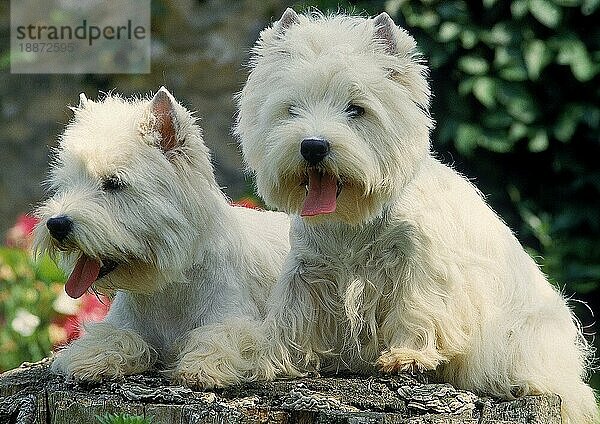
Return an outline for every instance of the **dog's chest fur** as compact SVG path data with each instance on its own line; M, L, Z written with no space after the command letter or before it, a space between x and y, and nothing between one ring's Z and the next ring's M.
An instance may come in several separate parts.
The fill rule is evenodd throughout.
M254 308L244 307L226 296L223 292L236 298L242 298L243 294L238 292L235 287L227 286L225 282L209 273L200 265L196 264L181 274L179 278L165 286L160 294L147 295L119 292L114 302L122 303L127 302L128 308L113 307L109 316L109 320L118 319L137 332L156 350L161 360L168 362L171 355L175 354L179 346L185 339L190 331L207 324L219 321L223 316L235 311L241 315L255 316L259 312Z
M414 228L409 222L391 218L389 213L385 212L368 224L357 226L335 223L316 226L308 226L301 222L296 222L292 234L294 246L300 250L300 258L307 268L318 267L325 267L332 273L343 292L347 289L348 282L358 278L378 283L382 290L390 279L395 280L394 276L388 273L393 269L397 273L414 249Z
M369 372L373 370L373 363L382 349L380 329L381 324L389 310L388 297L398 296L403 289L401 282L404 269L414 249L413 228L409 222L393 219L386 213L366 225L356 226L341 224L306 225L299 218L295 222L291 240L300 265L297 272L310 285L313 299L317 304L318 316L316 326L329 326L329 340L322 340L324 350L330 351L320 369L336 371L346 369Z

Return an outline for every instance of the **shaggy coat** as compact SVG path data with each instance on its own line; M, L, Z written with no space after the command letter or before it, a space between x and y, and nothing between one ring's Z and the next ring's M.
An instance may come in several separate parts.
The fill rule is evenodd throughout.
M250 76L239 96L239 114L236 129L248 168L256 177L258 191L267 203L292 215L291 250L270 300L262 355L254 373L265 378L315 371L394 372L409 370L429 370L439 379L465 389L509 399L522 395L553 392L562 396L564 421L571 424L594 423L598 416L593 390L584 382L591 352L565 299L548 281L508 228L468 180L436 159L430 147L429 133L434 124L428 112L430 92L426 76L427 69L418 56L414 40L384 13L373 19L349 16L297 15L289 8L280 20L262 32L253 51ZM302 149L306 140L326 140L327 153L317 165Z
M116 293L107 317L100 323L87 325L85 335L59 352L52 365L53 370L79 379L94 380L144 372L158 361L180 382L207 387L238 382L235 371L248 367L246 358L242 357L247 337L255 331L254 321L264 318L267 294L275 281L289 247L288 241L289 221L284 213L259 211L230 205L215 181L209 153L193 115L178 103L164 87L151 100L129 99L110 94L97 103L82 97L71 121L60 139L49 182L53 195L37 209L41 221L36 230L37 249L59 256L67 273L72 273L65 288L73 298L81 295L92 285L98 290ZM56 218L71 220L70 228L56 230Z

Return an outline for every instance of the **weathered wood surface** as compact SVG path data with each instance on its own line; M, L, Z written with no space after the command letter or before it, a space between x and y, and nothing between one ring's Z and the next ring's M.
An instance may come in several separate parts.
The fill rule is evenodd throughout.
M426 383L424 377L398 376L311 378L254 383L223 390L197 391L174 385L155 373L128 377L122 381L109 381L98 384L78 384L49 373L48 360L35 364L25 364L19 368L0 375L0 424L75 424L98 423L94 416L108 413L123 412L153 418L152 424L191 423L314 423L365 424L369 423L438 424L560 424L560 399L556 396L533 396L505 402L479 397L470 392L458 390L449 385Z

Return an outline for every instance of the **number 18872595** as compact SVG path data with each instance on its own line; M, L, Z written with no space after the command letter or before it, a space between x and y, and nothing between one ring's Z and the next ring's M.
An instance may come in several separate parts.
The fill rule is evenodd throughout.
M32 43L19 43L19 48L20 52L50 53L64 53L68 52L71 53L75 51L75 47L74 43L55 43L36 42Z

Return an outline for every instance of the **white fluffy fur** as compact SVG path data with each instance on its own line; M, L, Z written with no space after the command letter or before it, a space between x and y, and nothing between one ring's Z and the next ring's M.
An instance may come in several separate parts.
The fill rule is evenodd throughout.
M82 252L96 259L111 259L119 263L116 269L95 283L96 290L117 292L108 315L102 323L86 326L85 335L58 353L52 367L55 371L82 379L91 380L142 372L159 362L170 370L175 379L190 385L210 386L236 383L243 375L244 363L234 354L256 326L251 322L263 318L267 293L275 281L288 249L289 218L283 213L258 211L230 205L215 181L209 155L194 117L162 88L171 101L167 115L158 116L149 99L125 99L111 94L97 102L83 99L60 140L49 183L55 194L38 208L41 221L36 230L37 251L48 251L65 260L65 270L70 273L74 261ZM74 221L73 231L61 244L51 237L46 227L47 219L64 214ZM161 148L160 121L171 117L177 146L171 149ZM125 185L121 191L102 191L102 179L117 175ZM240 341L231 340L232 335L239 335ZM239 372L222 373L221 368Z
M388 29L375 25L376 20L349 16L291 15L289 10L283 20L264 30L253 52L250 76L239 97L239 115L236 129L248 167L256 176L259 194L270 204L293 215L290 252L272 296L264 331L265 354L258 358L256 374L268 379L280 375L296 375L310 370L359 372L429 370L439 379L464 388L509 399L519 395L553 392L562 396L564 421L571 424L594 423L598 416L593 390L584 383L591 353L564 298L547 280L501 219L487 206L480 193L468 180L434 158L430 149L429 132L433 125L427 110L430 96L424 65L419 61L412 37L392 24ZM300 153L301 139L318 136L329 140L332 151L319 167L344 184L334 213L311 218L298 217L304 197L307 166ZM365 107L365 116L351 118L343 111L350 102ZM377 22L390 23L384 14Z

